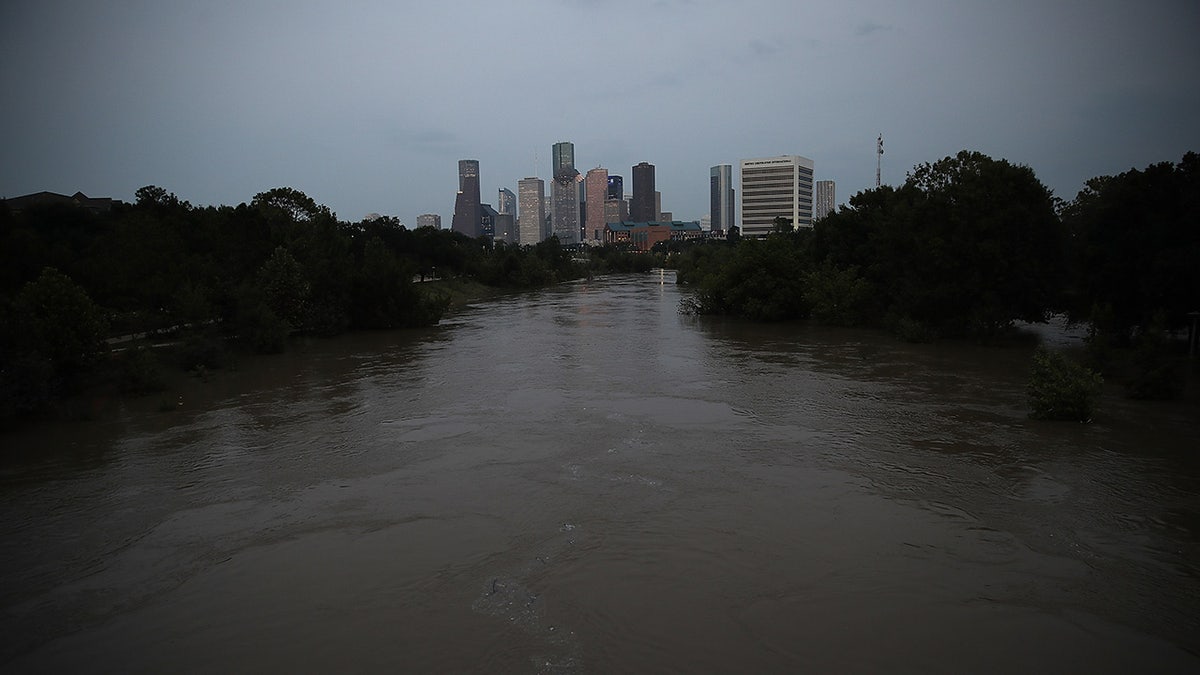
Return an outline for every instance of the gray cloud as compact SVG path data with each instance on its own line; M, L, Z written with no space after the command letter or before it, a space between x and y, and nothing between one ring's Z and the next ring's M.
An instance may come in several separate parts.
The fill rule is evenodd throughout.
M862 37L879 32L888 31L893 30L893 26L881 24L870 20L866 20L859 23L856 27L854 32L856 36Z
M96 5L88 2L14 0L0 5L0 84L9 95L0 110L0 194L75 190L129 199L140 186L155 182L198 204L245 201L257 191L291 183L350 219L372 212L398 215L407 223L425 211L451 215L458 158L479 158L485 194L547 168L551 143L574 140L579 166L602 164L625 176L639 160L655 163L665 208L686 219L708 213L708 166L749 157L795 153L815 159L818 177L837 180L840 200L874 184L876 133L885 134L884 181L899 182L913 165L970 148L1029 165L1061 196L1071 196L1091 176L1178 157L1200 146L1195 81L1200 78L1200 44L1190 32L1200 21L1200 4L1166 1L1135 6L1116 0L967 4L948 12L945 3L868 0L846 5L770 0L674 2L661 6L624 0L537 0L509 4L472 0L453 3L307 2L288 6L287 20L267 1Z
M770 57L777 54L781 51L778 43L769 43L760 39L755 39L748 42L749 49L752 54L759 57Z

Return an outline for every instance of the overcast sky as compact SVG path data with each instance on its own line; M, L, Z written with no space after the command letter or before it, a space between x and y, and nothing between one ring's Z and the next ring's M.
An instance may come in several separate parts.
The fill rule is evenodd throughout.
M378 211L414 226L417 213L438 213L449 227L457 184L457 159L479 159L483 201L528 175L548 178L551 144L571 140L581 172L599 165L625 177L627 196L634 163L654 163L663 206L678 219L698 219L708 213L709 166L750 158L798 153L815 161L816 178L836 180L838 203L875 184L875 136L884 134L883 182L898 185L914 165L970 149L1031 167L1057 196L1070 200L1089 178L1179 158L1200 149L1200 3L1195 0L1130 2L1040 0L813 2L790 0L574 0L331 2L6 0L0 4L0 135L0 197L45 190L131 200L139 186L156 184L197 205L238 204L271 187L294 186L350 221Z

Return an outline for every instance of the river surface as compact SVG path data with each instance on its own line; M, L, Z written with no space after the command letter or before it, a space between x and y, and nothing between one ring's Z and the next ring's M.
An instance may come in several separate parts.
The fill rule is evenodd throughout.
M243 362L237 369L186 382L174 410L162 412L156 398L111 403L95 421L0 436L10 457L0 476L0 670L17 673L410 672L614 673L627 672L1067 673L1192 672L1200 671L1200 425L1195 404L1139 404L1108 391L1092 424L1029 421L1024 389L1033 346L907 345L884 334L792 324L765 326L680 315L672 275L650 275L606 278L472 304L429 330L364 334L304 343L288 354Z

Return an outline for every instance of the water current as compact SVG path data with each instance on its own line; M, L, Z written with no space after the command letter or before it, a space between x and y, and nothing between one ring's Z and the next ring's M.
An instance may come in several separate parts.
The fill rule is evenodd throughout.
M1028 420L1024 389L1033 345L903 344L884 334L792 324L766 326L681 315L671 274L647 276L612 277L482 301L458 311L432 329L307 341L285 355L244 361L234 369L183 383L176 409L163 413L156 398L105 402L94 420L8 434L0 483L0 668L6 672L511 672L546 673L691 672L1091 673L1200 671L1200 421L1194 404L1136 403L1108 391L1091 425Z

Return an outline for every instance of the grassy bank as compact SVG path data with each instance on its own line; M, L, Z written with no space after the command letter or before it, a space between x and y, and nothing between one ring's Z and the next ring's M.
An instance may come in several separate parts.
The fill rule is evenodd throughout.
M430 296L442 298L449 298L449 309L456 309L474 301L491 297L505 293L505 289L488 286L472 279L464 277L455 277L451 278L431 280L418 285L424 293Z

